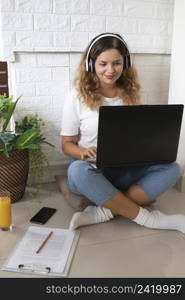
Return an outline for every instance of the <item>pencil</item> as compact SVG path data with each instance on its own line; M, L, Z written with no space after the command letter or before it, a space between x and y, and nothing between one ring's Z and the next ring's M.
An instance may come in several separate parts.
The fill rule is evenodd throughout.
M46 237L43 241L40 246L36 252L36 254L38 254L44 246L53 233L52 230Z

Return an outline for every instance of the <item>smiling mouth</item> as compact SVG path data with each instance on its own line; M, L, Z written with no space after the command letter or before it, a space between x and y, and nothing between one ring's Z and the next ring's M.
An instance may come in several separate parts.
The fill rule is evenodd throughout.
M115 77L111 75L107 76L109 75L105 76L106 78L111 80L112 79Z

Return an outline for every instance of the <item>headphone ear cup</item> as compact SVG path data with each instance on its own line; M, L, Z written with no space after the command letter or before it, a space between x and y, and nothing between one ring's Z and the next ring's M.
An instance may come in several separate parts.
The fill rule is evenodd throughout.
M94 63L92 58L89 58L88 67L88 72L94 72Z
M124 58L124 69L127 69L131 67L131 62L130 55L126 55Z

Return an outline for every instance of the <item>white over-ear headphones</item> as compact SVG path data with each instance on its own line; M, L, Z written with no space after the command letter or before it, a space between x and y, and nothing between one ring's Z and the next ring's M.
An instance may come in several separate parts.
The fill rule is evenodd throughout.
M126 69L130 68L132 64L131 62L131 58L126 42L120 37L116 34L112 33L103 33L95 38L91 43L89 47L87 52L85 64L86 64L86 71L89 72L94 72L94 62L92 58L90 57L89 56L91 50L94 44L100 39L106 37L113 37L120 40L123 44L127 50L128 54L125 55L124 60L124 69Z

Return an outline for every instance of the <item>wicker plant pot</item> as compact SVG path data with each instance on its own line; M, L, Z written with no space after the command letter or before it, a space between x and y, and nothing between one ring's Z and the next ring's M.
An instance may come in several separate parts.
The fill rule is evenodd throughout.
M1 153L0 156L0 190L6 190L10 192L11 196L11 200L12 202L16 202L20 200L23 196L25 191L28 175L29 167L29 154L27 149L23 150L20 150L12 152L9 157Z

